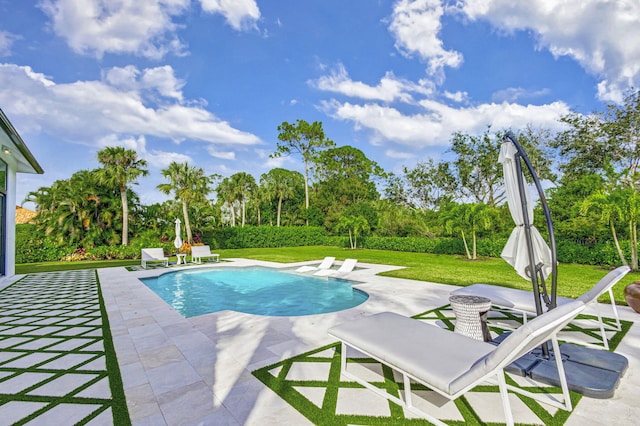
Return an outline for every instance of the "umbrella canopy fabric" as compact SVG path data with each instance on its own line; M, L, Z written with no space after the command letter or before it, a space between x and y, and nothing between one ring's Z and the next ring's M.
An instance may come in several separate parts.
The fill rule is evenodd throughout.
M179 250L181 246L182 248L183 242L180 236L181 234L181 222L179 218L178 217L175 221L175 231L176 237L174 241L174 247Z
M499 161L503 166L505 186L508 205L512 218L516 225L509 238L501 254L502 258L515 268L517 274L530 281L531 277L527 273L527 268L531 264L528 251L524 216L526 212L529 224L533 224L533 205L529 191L525 191L527 212L523 211L517 174L516 157L517 149L512 142L504 142L501 146ZM552 271L552 255L551 250L538 230L532 225L530 229L534 255L534 265L543 264L542 271L543 279L547 277Z

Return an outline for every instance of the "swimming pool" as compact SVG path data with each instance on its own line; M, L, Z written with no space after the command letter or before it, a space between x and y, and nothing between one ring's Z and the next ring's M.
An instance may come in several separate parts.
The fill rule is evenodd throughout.
M275 316L298 316L333 312L355 307L368 299L368 294L352 287L354 282L346 280L300 275L262 267L251 267L247 268L217 268L177 271L166 273L154 278L140 278L141 281L186 318L224 310L231 310L251 314Z

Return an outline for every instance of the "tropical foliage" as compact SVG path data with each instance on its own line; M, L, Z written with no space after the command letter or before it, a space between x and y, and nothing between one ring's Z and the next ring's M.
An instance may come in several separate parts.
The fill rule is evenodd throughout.
M173 198L160 204L142 205L130 186L146 174L145 164L134 152L121 147L108 147L98 153L101 169L79 171L66 180L55 181L51 187L32 192L27 199L36 203L39 214L35 228L43 247L56 244L67 247L66 255L98 252L95 247L116 245L137 246L140 241L171 245L175 217L182 217L189 243L245 247L274 244L336 244L356 248L363 247L464 254L470 260L497 254L514 226L505 203L502 169L497 158L505 128L495 132L489 127L480 135L453 133L447 160L426 159L387 173L361 150L351 145L337 146L325 133L321 123L298 120L293 124L285 122L278 126L278 141L273 157L300 155L303 173L276 167L257 177L243 171L227 176L207 176L202 169L183 163L173 163L161 172L167 181L157 188ZM586 115L571 113L561 119L564 130L554 135L550 130L525 128L516 135L519 143L524 146L536 172L543 180L554 221L559 260L611 265L626 264L638 270L638 225L640 210L640 93L630 93L622 104L611 105L604 111ZM540 210L534 216L539 229L546 227Z

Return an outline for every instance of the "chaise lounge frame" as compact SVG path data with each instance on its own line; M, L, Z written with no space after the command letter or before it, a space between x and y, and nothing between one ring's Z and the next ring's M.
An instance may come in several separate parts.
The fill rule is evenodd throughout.
M165 267L168 267L168 258L164 254L164 250L161 248L142 248L141 251L141 266L145 269L148 262L162 262Z
M593 288L578 298L588 306L593 306L597 317L601 339L601 343L579 342L581 345L609 350L607 330L620 331L622 328L612 289L631 269L627 266L621 266L611 271L595 284ZM528 291L487 284L474 284L452 291L450 295L465 295L486 297L491 300L492 305L516 312L521 315L523 324L528 321L528 316L537 314L532 292ZM609 293L611 308L615 321L615 326L606 326L602 318L601 309L596 300L605 293ZM557 297L556 302L558 306L569 303L576 299ZM500 322L499 327L505 329L514 329Z
M572 406L561 356L555 357L562 391L562 400L556 400L550 395L543 396L506 384L504 368L542 343L551 340L555 354L561 354L556 334L583 310L585 305L582 301L577 300L547 312L514 331L497 346L406 317L392 313L385 312L342 324L330 329L328 333L341 341L341 370L344 375L379 395L384 397L438 425L446 425L440 420L417 408L412 404L411 381L424 385L451 400L458 398L481 383L487 381L498 384L507 425L513 425L514 421L508 398L508 391L519 393L561 409L572 411ZM385 392L347 370L347 350L348 346L401 373L404 384L404 400ZM434 346L425 352L429 345Z
M197 246L193 245L191 248L191 259L193 263L201 264L203 258L211 258L215 262L219 262L220 255L216 253L211 253L210 246L206 245L202 246Z

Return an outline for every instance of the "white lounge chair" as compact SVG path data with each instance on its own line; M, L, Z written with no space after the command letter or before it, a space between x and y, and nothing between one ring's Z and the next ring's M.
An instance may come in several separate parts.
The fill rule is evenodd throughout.
M509 288L494 285L482 284L474 284L451 292L450 295L462 295L481 296L490 299L493 305L515 311L521 314L523 323L527 323L527 314L537 315L533 293L529 291ZM597 282L591 290L577 298L587 305L594 304L600 329L602 344L595 345L591 343L579 342L586 346L594 346L608 350L609 346L604 323L597 302L598 298L605 292L609 292L612 312L616 321L615 330L620 331L621 325L613 294L612 287L624 277L631 269L626 266L621 266L605 275L601 280ZM574 299L562 297L557 297L556 302L558 306L572 302ZM506 328L501 324L501 328Z
M164 266L168 266L168 258L164 254L164 250L161 248L145 248L141 250L141 266L145 269L148 262L163 262Z
M296 269L295 272L308 272L322 270L326 270L330 269L333 264L335 260L335 257L325 257L323 261L317 266L313 266L309 265L302 266Z
M324 276L341 277L345 276L351 272L352 272L355 267L357 263L357 259L345 259L345 260L339 269L335 270L331 269L325 269L319 270L312 275L316 276Z
M513 332L497 346L406 317L393 313L385 312L342 324L332 328L327 332L342 342L341 355L341 368L342 374L384 397L424 417L434 424L445 425L441 421L412 405L411 381L422 384L451 400L458 398L482 382L496 380L499 386L506 422L509 426L514 424L507 391L517 392L564 410L571 411L572 406L561 356L555 356L563 397L561 402L545 394L536 394L506 384L504 368L545 341L551 340L555 354L560 354L556 334L584 309L584 303L577 300L554 309L537 317ZM405 395L403 399L394 396L347 371L346 353L349 346L403 374Z
M210 248L208 245L201 246L197 246L193 245L195 246L191 246L191 255L192 263L196 263L201 264L203 258L211 258L215 262L219 262L220 255L216 253L211 253Z

